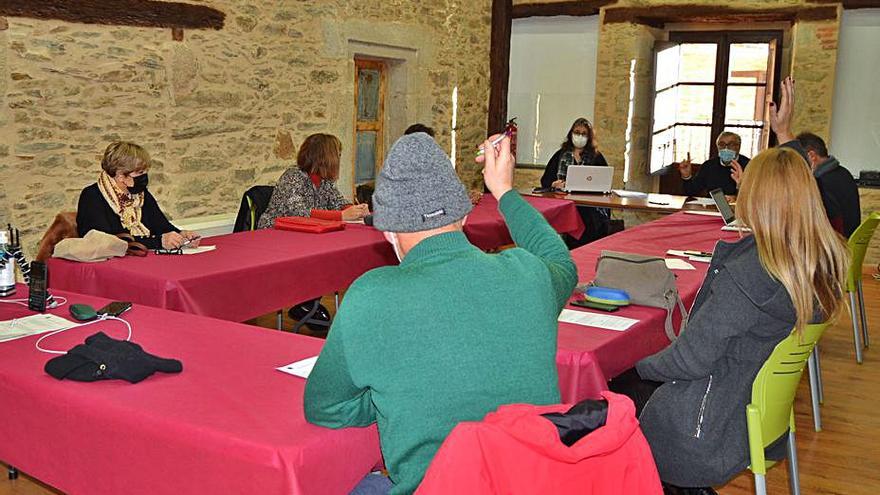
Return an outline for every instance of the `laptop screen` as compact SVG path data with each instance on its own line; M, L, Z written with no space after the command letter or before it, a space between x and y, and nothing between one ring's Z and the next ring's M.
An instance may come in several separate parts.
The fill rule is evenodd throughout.
M709 193L722 217L725 223L729 225L735 220L735 215L722 190L720 189L715 189Z

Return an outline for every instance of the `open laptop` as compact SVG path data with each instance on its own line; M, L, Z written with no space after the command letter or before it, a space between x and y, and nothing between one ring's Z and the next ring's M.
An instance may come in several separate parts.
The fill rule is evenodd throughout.
M571 165L567 167L566 178L566 185L565 190L569 192L596 192L603 193L608 192L612 189L613 168L608 166L593 166Z
M725 223L721 230L728 231L748 231L748 227L741 226L735 216L734 212L726 198L722 189L715 189L709 193Z

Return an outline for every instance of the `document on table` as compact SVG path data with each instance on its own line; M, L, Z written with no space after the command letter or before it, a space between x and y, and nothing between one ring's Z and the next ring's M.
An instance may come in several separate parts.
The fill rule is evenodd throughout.
M206 252L212 251L216 249L216 245L211 245L209 246L187 247L183 247L181 250L181 254L188 255L200 254Z
M712 216L721 218L722 216L721 212L713 211L688 210L685 210L684 213L686 214L693 215Z
M563 309L557 321L587 326L617 331L625 331L640 320L616 316L600 314L583 311L578 311L567 309Z
M666 258L665 263L667 267L672 270L695 270L695 267L689 263L683 260L676 258Z
M702 256L688 255L685 251L677 250L673 250L671 249L666 252L667 255L683 257L688 258L689 261L692 261L704 263L711 263L711 256Z
M712 206L715 204L713 198L696 198L686 202L686 204L693 205L708 206Z
M0 321L0 342L5 342L21 338L71 327L77 324L69 320L50 314L37 314L21 318L3 321Z
M622 190L618 189L611 191L616 195L623 198L638 198L642 199L648 197L648 194L643 192Z
M278 370L285 373L303 378L308 378L319 356L313 356L287 365L276 368Z

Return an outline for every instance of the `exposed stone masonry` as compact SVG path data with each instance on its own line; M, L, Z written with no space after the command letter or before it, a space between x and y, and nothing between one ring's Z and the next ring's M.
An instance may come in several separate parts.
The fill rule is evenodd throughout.
M0 31L0 220L23 227L25 245L30 254L56 212L75 209L79 191L98 177L101 152L111 140L124 139L142 144L156 160L150 172L150 187L165 212L173 218L235 212L243 192L253 184L273 184L285 168L292 165L298 146L309 133L326 132L338 135L348 146L343 150L340 190L350 195L353 157L349 132L353 115L354 63L350 55L326 48L338 40L330 39L326 26L358 21L378 40L389 39L400 29L431 44L432 56L420 54L414 72L423 76L413 89L424 102L394 101L395 105L411 105L405 115L435 127L439 144L449 151L453 88L458 86L458 169L467 183L478 181L471 148L484 137L489 86L487 66L490 26L490 0L382 0L327 0L308 2L209 0L201 2L226 13L226 27L218 31L187 30L183 42L174 42L168 29L89 25L18 18L7 18L8 28ZM387 134L388 146L397 137Z

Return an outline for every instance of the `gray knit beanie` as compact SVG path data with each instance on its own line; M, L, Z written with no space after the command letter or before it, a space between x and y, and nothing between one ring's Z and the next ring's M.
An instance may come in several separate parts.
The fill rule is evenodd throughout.
M449 159L430 135L420 132L401 137L392 147L379 174L372 199L374 211L374 225L378 230L397 233L425 231L445 226L460 220L473 209L465 188L456 174Z

